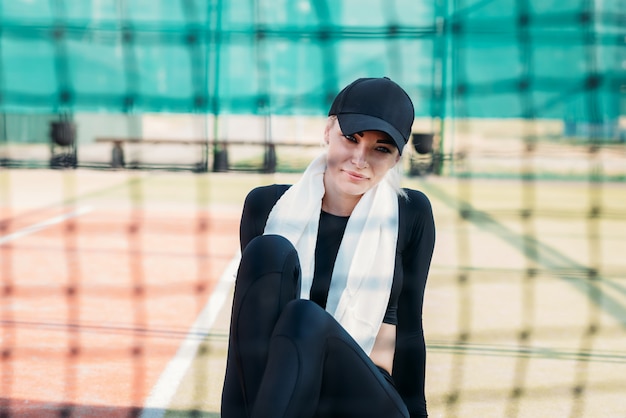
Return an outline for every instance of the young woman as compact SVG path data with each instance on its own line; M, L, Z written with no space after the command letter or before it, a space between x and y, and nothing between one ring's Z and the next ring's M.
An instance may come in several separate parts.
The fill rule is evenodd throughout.
M236 280L231 320L227 366L222 397L222 417L380 417L427 417L424 389L426 352L422 326L423 296L434 245L435 229L430 202L422 192L400 188L398 163L403 148L410 136L414 115L412 102L404 90L388 78L365 78L356 80L341 91L332 104L324 133L326 151L312 162L296 184L259 187L250 192L245 201L240 229L242 256Z

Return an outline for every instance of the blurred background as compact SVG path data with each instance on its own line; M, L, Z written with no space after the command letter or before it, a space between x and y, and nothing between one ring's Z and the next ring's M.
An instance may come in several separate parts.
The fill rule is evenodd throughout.
M537 175L555 177L586 176L592 171L601 178L623 180L626 133L626 52L624 0L535 1L531 0L344 1L180 0L175 1L121 0L113 1L7 0L0 2L1 33L0 80L1 97L0 164L6 167L139 167L201 170L299 170L309 159L298 159L309 146L320 145L320 122L337 92L357 77L388 76L404 87L414 100L417 116L413 173L432 172L438 175Z
M1 305L0 416L218 416L228 329L229 293L237 257L238 218L246 192L258 184L294 181L320 149L326 114L336 93L356 78L388 76L406 89L416 106L413 134L402 162L407 186L422 190L431 198L439 233L426 296L424 318L428 350L427 395L431 417L625 417L626 359L626 57L626 0L0 0L0 257Z

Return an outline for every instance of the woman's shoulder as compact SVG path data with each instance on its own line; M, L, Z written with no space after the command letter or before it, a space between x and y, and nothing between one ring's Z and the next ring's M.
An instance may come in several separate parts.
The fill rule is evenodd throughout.
M426 194L420 191L412 189L407 188L403 188L404 193L405 192L406 196L400 196L399 199L401 211L402 210L413 212L422 212L426 211L429 212L432 210L430 201Z
M291 186L284 184L272 184L270 185L258 186L249 191L246 199L259 200L271 200L280 198L284 192Z
M399 244L400 248L406 248L416 246L424 245L429 242L434 242L435 227L432 207L429 198L421 191L405 188L406 197L399 196L399 221L400 225L399 234Z
M251 190L246 197L245 202L245 206L250 207L267 207L271 208L290 186L291 185L279 184L271 184L273 185L258 186Z

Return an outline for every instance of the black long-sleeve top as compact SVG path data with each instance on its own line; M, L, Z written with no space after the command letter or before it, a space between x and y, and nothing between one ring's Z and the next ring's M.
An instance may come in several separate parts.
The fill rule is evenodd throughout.
M405 188L408 198L398 197L399 205L399 225L394 274L391 295L384 321L396 325L396 339L392 375L397 389L407 406L411 417L427 417L426 403L424 390L425 378L426 350L422 322L422 313L424 292L435 242L435 228L431 205L427 197L421 192ZM285 184L257 187L249 193L245 201L240 226L240 244L242 251L251 240L263 233L268 216L275 203L290 186ZM330 280L331 271L318 271L317 257L324 257L327 261L330 254L318 252L316 247L316 268L313 287L319 286L320 281ZM335 259L338 245L331 250L331 258ZM343 229L339 229L338 233L343 235Z

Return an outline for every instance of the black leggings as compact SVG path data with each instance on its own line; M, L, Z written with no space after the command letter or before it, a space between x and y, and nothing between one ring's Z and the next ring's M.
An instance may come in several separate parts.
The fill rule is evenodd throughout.
M324 310L309 300L299 299L300 267L296 250L285 238L275 235L259 236L251 241L243 252L236 281L232 313L226 373L222 397L221 418L266 417L380 417L389 418L409 416L406 407L390 381L374 364L347 332Z

